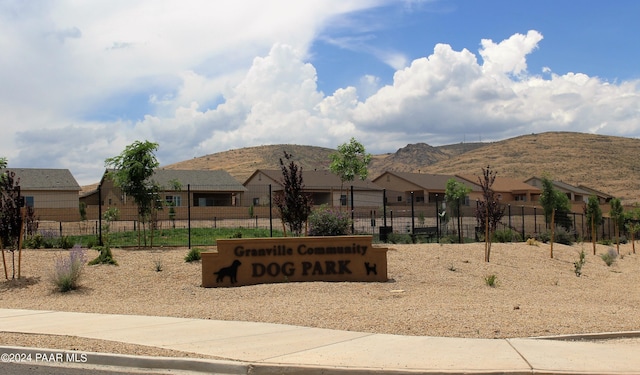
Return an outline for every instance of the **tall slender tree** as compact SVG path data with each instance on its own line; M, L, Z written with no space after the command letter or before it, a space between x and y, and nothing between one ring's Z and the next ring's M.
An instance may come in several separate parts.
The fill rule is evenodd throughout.
M123 152L117 156L106 159L105 165L114 169L107 174L114 182L115 186L121 189L123 193L133 198L137 206L138 219L144 226L150 219L153 210L161 209L161 202L159 196L159 185L151 179L155 169L159 166L155 153L159 144L148 141L137 141L127 146ZM138 227L138 247L141 243L140 236L140 227ZM153 246L153 227L151 230L151 246ZM145 236L145 246L146 244L146 233Z
M453 213L457 219L458 242L461 243L463 242L463 236L461 226L461 210L462 202L465 198L471 191L471 188L460 182L452 178L447 181L445 191L445 199L451 208Z
M596 254L597 226L601 224L602 218L602 210L601 210L598 198L595 196L590 196L584 210L585 212L585 217L590 229L593 251L594 256Z
M303 227L312 210L312 202L311 195L305 192L302 174L302 169L293 161L293 156L285 151L284 156L285 160L279 159L280 166L282 173L282 180L283 190L281 194L277 194L274 199L274 203L280 212L283 225L287 224L294 235L298 236L302 235Z
M345 182L352 182L357 177L364 181L368 175L368 166L372 158L371 154L367 153L364 146L354 138L351 138L349 143L345 143L338 146L337 152L330 154L330 171L340 177L341 182L341 186L340 190L342 195Z
M17 277L20 278L21 248L21 242L24 218L22 212L22 208L24 205L24 197L21 196L21 192L19 184L20 180L13 171L8 171L4 170L0 175L0 248L2 252L3 265L5 276L8 280L8 273L4 249L7 249L11 255L13 268L12 279L16 278L15 252L19 251ZM0 169L6 168L7 163L5 158L0 158Z
M610 216L613 221L614 225L614 230L616 238L616 248L618 255L620 252L620 246L619 248L620 240L620 230L624 225L624 209L621 202L620 198L613 198L610 202L610 213L609 211Z
M498 224L504 215L505 208L501 206L497 197L492 187L495 181L497 175L496 171L491 170L490 165L482 169L482 175L477 178L483 192L483 200L478 201L476 212L476 218L479 227L484 228L485 236L485 262L490 262L492 239Z

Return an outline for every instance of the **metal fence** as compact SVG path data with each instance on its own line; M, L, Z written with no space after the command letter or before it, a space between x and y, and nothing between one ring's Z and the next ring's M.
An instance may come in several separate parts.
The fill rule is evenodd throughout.
M72 207L67 197L57 202L53 191L49 196L41 195L34 203L34 221L26 236L40 235L49 238L69 236L87 241L92 237L96 243L103 243L107 234L111 247L127 246L139 230L154 234L153 246L201 246L214 245L216 237L221 235L232 236L244 229L261 230L264 236L282 236L283 225L279 213L274 204L275 193L270 185L253 187L244 193L227 193L223 192L203 193L208 188L187 186L183 191L162 193L162 209L154 213L152 221L143 227L138 221L136 207L131 201L109 201L104 197L98 197L101 204L91 204L91 199ZM414 236L429 230L430 235L438 240L445 237L478 240L479 227L475 217L476 201L461 207L459 218L451 213L451 208L444 209L442 202L401 202L387 203L386 190L358 190L351 185L343 189L332 187L309 189L314 202L347 211L351 216L353 234L367 234L389 240L389 235L405 235ZM548 227L541 207L514 202L504 204L505 214L499 225L499 230L510 229L524 239L546 232ZM584 212L570 212L571 233L576 240L590 238ZM614 229L610 218L605 218L603 223L598 226L598 240L611 239ZM105 211L116 207L119 214L119 219L108 223L103 219ZM110 226L105 234L106 223Z

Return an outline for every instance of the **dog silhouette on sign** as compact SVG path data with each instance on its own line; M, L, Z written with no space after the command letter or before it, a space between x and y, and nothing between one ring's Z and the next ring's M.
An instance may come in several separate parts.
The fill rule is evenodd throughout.
M372 273L375 275L377 275L377 264L370 265L370 263L368 262L364 262L367 276L371 274Z
M237 272L238 268L242 263L236 259L230 266L221 268L213 274L217 275L216 282L218 283L223 282L225 277L229 277L231 283L233 284L237 282Z

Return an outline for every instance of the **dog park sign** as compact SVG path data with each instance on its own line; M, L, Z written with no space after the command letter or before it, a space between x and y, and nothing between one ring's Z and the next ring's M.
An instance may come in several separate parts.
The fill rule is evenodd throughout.
M217 251L205 252L201 253L203 287L219 287L238 286L268 283L317 281L360 281L383 282L387 281L387 248L372 247L372 236L337 236L333 237L298 237L235 239L217 239Z

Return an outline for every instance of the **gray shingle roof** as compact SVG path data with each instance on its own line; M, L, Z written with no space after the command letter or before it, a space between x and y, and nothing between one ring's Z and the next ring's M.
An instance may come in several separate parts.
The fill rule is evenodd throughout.
M11 171L15 173L16 177L20 179L19 185L22 190L35 190L80 191L81 189L79 185L71 173L68 169L52 169L30 168L8 168L6 169L0 170L0 172Z
M317 189L340 188L341 184L341 181L339 177L331 172L326 170L316 171L318 170L311 171L303 170L302 175L303 183L306 189L310 190ZM371 181L367 179L363 181L357 178L352 181L345 181L343 188L352 186L357 190L382 190L382 188ZM253 173L262 173L275 182L279 184L282 179L282 170L269 170L261 169Z
M187 170L165 169L156 169L152 179L165 189L170 189L172 185L172 181L177 181L182 185L182 189L186 191L188 184L192 190L223 191L246 191L247 189L227 172L223 170Z

